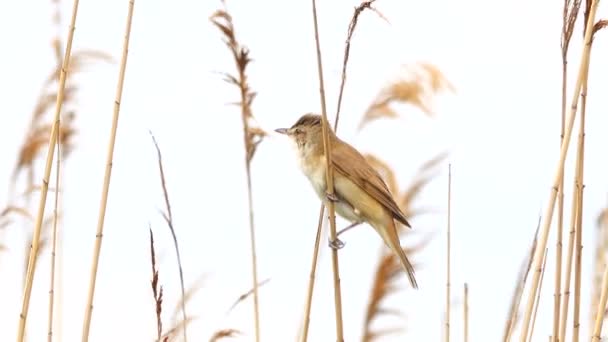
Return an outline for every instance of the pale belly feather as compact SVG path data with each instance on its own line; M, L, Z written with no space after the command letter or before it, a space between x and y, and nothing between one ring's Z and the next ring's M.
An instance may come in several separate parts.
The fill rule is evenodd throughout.
M300 167L303 173L306 175L317 194L322 201L327 204L326 183L325 167L326 163L324 157L317 158L317 160L310 160L312 157L301 156L300 160ZM359 210L354 209L350 204L342 201L335 202L335 210L338 215L351 222L360 222L364 220ZM342 181L338 181L338 179L343 177L337 177L334 173L335 187L337 192L337 188L341 185Z

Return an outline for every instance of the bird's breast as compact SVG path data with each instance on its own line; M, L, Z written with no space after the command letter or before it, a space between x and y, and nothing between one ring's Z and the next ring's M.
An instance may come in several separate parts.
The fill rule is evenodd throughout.
M326 163L324 158L311 156L302 155L299 160L300 167L302 171L306 176L310 182L318 196L323 200L325 199L326 184L326 180L325 167Z

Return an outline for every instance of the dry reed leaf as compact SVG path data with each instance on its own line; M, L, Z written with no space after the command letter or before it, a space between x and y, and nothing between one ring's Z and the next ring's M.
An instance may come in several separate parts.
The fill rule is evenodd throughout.
M383 253L376 270L365 315L363 337L362 341L369 342L384 335L389 331L404 330L400 328L392 328L389 330L375 330L372 326L373 322L385 316L403 316L402 312L394 308L388 308L382 305L383 301L391 294L397 292L400 288L397 283L399 279L404 273L399 260L394 254L386 248L383 248ZM411 247L404 248L405 253L413 259L430 241L430 239L426 239ZM414 261L413 266L417 266Z
M215 342L221 340L219 339L234 337L243 333L238 330L234 329L223 329L215 332L209 341L211 342Z
M245 300L254 293L254 289L250 289L250 290L240 295L237 299L229 309L227 313L229 313L239 304ZM269 282L270 278L268 278L264 280L259 282L257 286L259 288L258 289L264 285Z
M191 300L202 287L203 282L207 279L207 274L201 274L189 287L185 292L184 297L180 299L174 308L172 316L172 320L176 320L179 313L180 313L182 306L182 301L187 304Z
M0 217L6 217L10 215L11 214L15 214L22 217L26 218L30 221L34 221L34 217L33 216L27 208L20 207L14 206L8 206L0 213Z
M607 27L608 27L608 20L604 19L603 19L596 22L593 27L593 35L594 35L599 31Z
M508 318L506 322L503 334L503 341L508 341L514 329L519 317L518 316L519 306L523 293L525 287L525 283L529 275L537 247L538 239L538 234L540 229L541 219L540 215L539 217L536 230L533 240L529 249L529 254L522 264L515 286L509 309Z
M419 167L419 172L426 172L431 171L437 167L440 164L448 157L448 153L447 152L443 152L441 153L440 153L436 156L425 162Z
M366 125L375 120L382 118L396 118L399 114L390 106L394 103L411 104L430 116L434 114L431 106L435 95L446 90L454 91L454 87L437 67L428 63L417 63L412 66L405 66L404 71L408 74L399 80L391 83L383 89L380 92L374 101L367 109L359 125L359 131Z
M165 333L163 334L162 339L164 341L172 341L174 340L176 336L180 335L185 328L192 322L199 318L196 316L189 316L191 315L187 316L185 320L182 320L172 327Z
M84 68L94 62L100 62L113 63L114 59L109 54L96 50L84 49L75 52L71 55L68 68L68 75L72 76L76 73L84 71ZM58 80L60 76L62 65L62 61L60 61L49 75L45 81L45 85L49 85Z

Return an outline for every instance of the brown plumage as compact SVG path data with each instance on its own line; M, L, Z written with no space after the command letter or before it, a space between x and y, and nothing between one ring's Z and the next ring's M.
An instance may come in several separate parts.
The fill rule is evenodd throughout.
M395 219L407 226L411 227L405 216L396 203L387 186L379 174L356 149L340 139L330 129L329 134L331 142L332 156L332 164L334 168L334 175L335 209L340 216L353 223L367 222L374 228L383 239L385 243L399 258L406 272L413 287L418 288L413 267L401 247L395 223ZM327 201L325 170L326 162L324 152L322 136L321 117L313 114L305 114L289 129L276 129L277 132L288 135L296 143L301 169L307 177L318 195L323 201Z

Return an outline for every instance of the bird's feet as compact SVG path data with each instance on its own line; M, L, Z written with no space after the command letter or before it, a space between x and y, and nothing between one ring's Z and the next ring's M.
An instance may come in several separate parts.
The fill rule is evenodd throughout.
M334 202L338 202L339 200L335 193L330 193L326 192L326 196L328 200Z
M345 243L336 237L336 239L334 240L329 239L329 247L335 250L337 250L342 249L345 245Z

